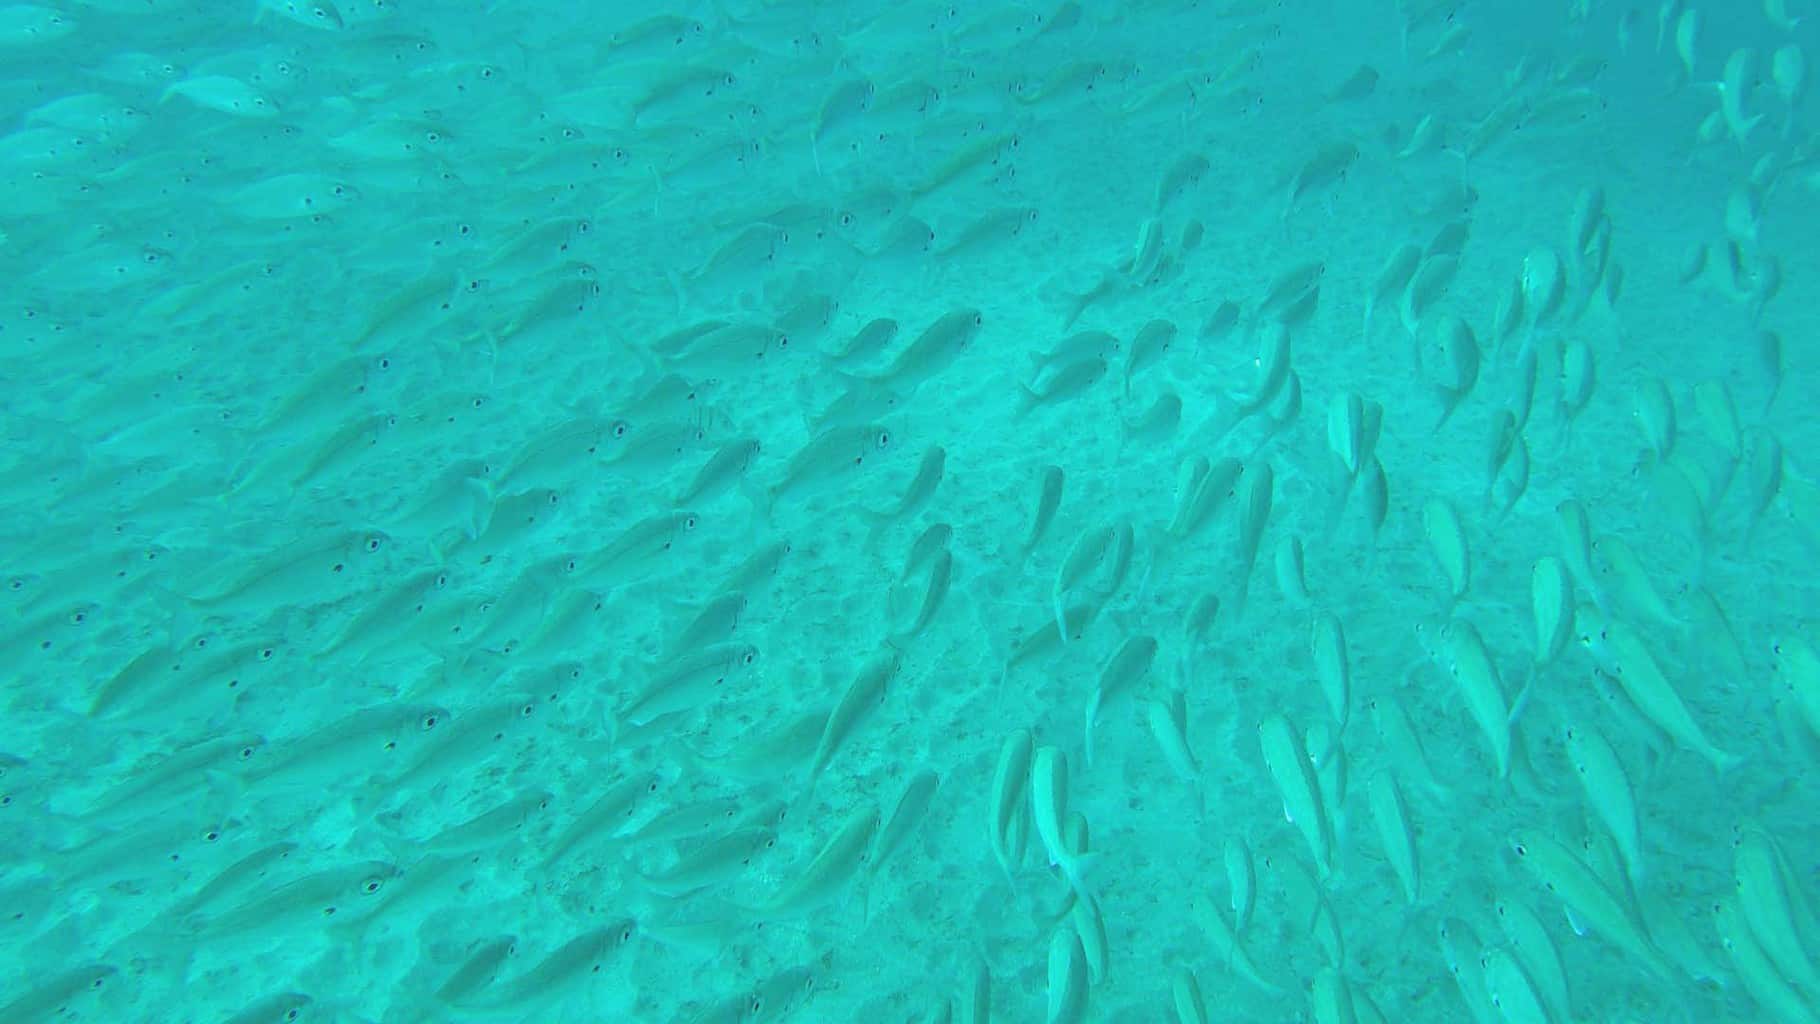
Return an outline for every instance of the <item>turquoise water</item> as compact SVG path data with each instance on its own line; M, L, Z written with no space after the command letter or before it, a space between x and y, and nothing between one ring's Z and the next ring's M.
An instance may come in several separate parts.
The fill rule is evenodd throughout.
M0 7L0 362L7 592L0 630L0 1021L1107 1021L1799 1022L1820 1020L1820 698L1816 364L1820 160L1806 60L1820 52L1811 4L1392 2L461 4L423 0L49 0Z

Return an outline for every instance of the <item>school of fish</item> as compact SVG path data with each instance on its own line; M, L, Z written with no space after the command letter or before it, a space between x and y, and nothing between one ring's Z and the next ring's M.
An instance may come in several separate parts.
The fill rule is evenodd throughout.
M646 1022L1155 1023L1820 1024L1820 304L1820 130L1806 54L1820 52L1815 0L918 0L553 3L546 0L0 0L0 475L9 501L0 525L0 1022Z

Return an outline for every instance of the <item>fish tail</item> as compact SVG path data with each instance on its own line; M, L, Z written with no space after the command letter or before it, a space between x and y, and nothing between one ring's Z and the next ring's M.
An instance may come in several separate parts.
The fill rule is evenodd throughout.
M1099 864L1102 854L1095 852L1067 855L1056 866L1060 868L1071 888L1079 898L1091 900L1091 895L1086 885L1087 878Z

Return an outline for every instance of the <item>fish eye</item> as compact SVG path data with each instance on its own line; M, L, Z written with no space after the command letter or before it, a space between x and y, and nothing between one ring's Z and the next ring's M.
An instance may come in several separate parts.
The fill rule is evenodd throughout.
M376 536L368 537L365 543L365 550L369 553L375 553L382 548L383 544L381 539Z
M1519 857L1527 857L1529 852L1525 844L1520 842L1513 845L1513 849Z
M748 650L742 654L742 664L747 665L754 663L756 656L756 651Z
M434 729L438 724L440 720L438 715L434 712L429 712L422 717L420 725L423 731L429 731Z
M495 69L489 65L483 65L479 72L479 77L486 80L492 79L495 75Z
M242 746L239 752L239 756L243 761L251 759L256 752L256 748L252 745Z
M560 496L558 492L552 491L548 494L547 502L550 506L554 506L558 504L560 500Z
M218 829L209 829L204 832L203 837L204 841L210 843L216 842L220 838L221 834Z
M362 884L362 890L365 894L370 895L375 894L380 891L383 886L383 881L376 877L370 877Z
M698 523L698 517L694 515L689 515L684 519L683 527L686 531L695 529Z
M877 447L881 449L888 447L890 443L890 433L887 431L881 431L878 436L877 441Z
M535 711L535 703L527 703L521 707L520 711L521 717L530 717Z
M78 610L71 613L70 619L71 625L82 625L86 620L86 611Z
M613 436L616 438L622 438L627 434L628 426L622 421L614 423L613 430Z
M269 660L274 656L275 652L273 647L268 646L261 649L260 656L261 660Z

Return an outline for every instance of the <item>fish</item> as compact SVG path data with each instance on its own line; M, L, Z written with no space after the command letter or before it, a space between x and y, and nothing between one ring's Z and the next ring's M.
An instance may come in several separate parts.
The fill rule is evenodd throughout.
M1047 979L1045 1024L1081 1024L1087 1017L1090 988L1086 955L1079 935L1074 928L1059 928L1052 936L1049 949Z
M1440 498L1433 498L1424 504L1423 513L1424 532L1430 543L1431 550L1448 586L1450 607L1465 595L1471 579L1471 566L1470 553L1463 522L1451 504Z
M1120 694L1135 689L1149 673L1159 648L1158 642L1154 636L1142 635L1127 638L1103 666L1086 708L1084 746L1087 764L1091 767L1094 757L1094 732L1101 710L1110 699Z
M693 511L677 509L650 515L628 526L603 546L583 558L575 573L575 580L582 585L609 590L641 582L664 566L678 561L689 542L700 535L701 517Z
M1192 970L1186 967L1178 967L1171 980L1171 1004L1174 1011L1176 1024L1210 1024L1210 1018L1196 977Z
M260 91L240 79L225 75L191 76L168 86L159 97L160 104L168 103L172 98L183 98L199 107L236 117L251 119L265 119L277 117L281 111L276 103Z
M949 367L976 339L984 323L984 316L978 309L962 308L943 315L933 322L880 371L857 378L864 381L881 384L903 392L913 391Z
M869 460L891 450L894 435L888 428L877 424L832 427L812 439L792 456L782 475L766 492L769 503L804 492L818 493L850 478L865 467Z
M708 886L723 884L736 879L761 856L776 847L777 835L773 829L761 826L737 828L724 834L711 837L683 849L669 866L655 872L640 872L639 879L646 888L672 898L682 897Z
M1036 505L1032 515L1031 525L1019 547L1020 561L1027 561L1047 533L1061 502L1065 483L1065 473L1061 466L1051 464L1043 467Z
M1170 691L1165 699L1143 701L1146 720L1172 772L1180 780L1190 785L1195 793L1197 812L1205 814L1205 798L1200 783L1201 766L1193 751L1188 738L1187 710L1185 693L1179 689Z
M1143 446L1160 445L1168 442L1179 431L1184 405L1181 395L1165 390L1149 406L1133 418L1121 420L1119 425L1121 444L1128 446L1134 443Z
M1300 831L1309 846L1322 877L1326 877L1333 869L1334 834L1332 822L1325 807L1314 766L1294 727L1284 715L1272 711L1259 722L1258 735L1266 766L1277 786L1286 818Z
M946 448L932 444L925 452L914 476L897 502L883 510L860 509L863 515L870 523L867 542L872 543L889 526L913 515L932 499L943 478L947 456Z
M1480 963L1488 996L1492 1004L1509 1024L1522 1024L1526 1022L1545 1024L1552 1018L1550 1013L1523 965L1507 950L1495 947L1485 951L1481 956Z
M1173 539L1183 540L1197 532L1226 501L1237 494L1245 468L1244 462L1232 457L1224 457L1216 462L1209 461L1203 456L1196 456L1184 465L1182 486L1178 488L1177 507L1164 533Z
M1098 860L1097 855L1078 851L1067 842L1064 834L1068 809L1068 768L1065 754L1053 746L1041 746L1033 753L1030 787L1032 818L1051 866L1059 869L1077 898L1090 898L1085 882L1086 874Z
M1467 951L1477 943L1470 927L1458 918L1446 917L1439 922L1437 933L1442 960L1453 979L1476 1024L1496 1024L1500 1017L1486 990L1484 975L1478 958Z
M1190 908L1196 922L1212 946L1212 951L1224 967L1268 997L1279 997L1283 995L1283 989L1263 976L1245 948L1242 941L1223 916L1215 903L1202 892L1196 890L1190 898Z
M1416 906L1421 896L1418 852L1416 836L1405 801L1393 775L1386 771L1380 771L1373 776L1368 788L1370 805L1381 843L1403 890L1407 905Z
M1563 1021L1572 1019L1567 977L1559 949L1539 918L1527 903L1508 897L1496 899L1492 907L1515 957L1529 977L1555 1019Z
M1514 723L1526 706L1528 691L1519 694L1513 703L1507 696L1497 665L1478 630L1467 620L1455 619L1442 626L1439 631L1441 664L1459 688L1468 710L1490 745L1498 778L1507 779L1510 773Z
M0 1006L0 1021L26 1023L34 1021L47 1021L73 1014L86 1014L86 1009L99 1005L114 987L119 968L107 963L88 963L53 974Z
M1316 612L1311 629L1310 649L1330 712L1339 728L1343 731L1349 720L1351 701L1351 672L1344 632L1340 620L1330 612Z
M1233 915L1233 933L1243 933L1249 925L1256 904L1257 884L1255 865L1250 848L1243 838L1237 835L1228 835L1223 847L1223 862L1227 879L1230 909Z
M1264 531L1268 523L1274 497L1275 473L1269 462L1261 461L1244 469L1238 485L1240 490L1236 521L1238 543L1237 592L1233 603L1236 611L1243 609Z
M1656 977L1665 981L1673 977L1673 971L1663 954L1651 941L1640 922L1622 899L1567 847L1550 837L1531 831L1518 834L1511 839L1511 847L1517 858L1545 889L1561 900L1576 917Z
M492 984L501 971L504 963L516 954L519 942L515 935L507 934L478 942L467 956L433 993L434 998L447 1006L466 1001L479 991Z
M290 787L324 787L360 774L371 778L410 761L433 743L452 716L447 709L434 703L407 701L375 704L340 717L307 733L273 743L271 755L248 775L248 784L256 792L281 793Z
M338 31L346 27L341 13L330 0L259 0L256 9L255 24L259 16L269 11L282 18L301 25L328 31Z
M1211 163L1205 155L1195 152L1188 152L1179 156L1166 167L1157 184L1152 205L1153 216L1161 216L1173 201L1192 190L1202 179L1211 168Z
M872 848L866 858L869 872L876 876L895 853L906 844L921 825L941 784L941 776L931 769L921 769L907 781L892 810L874 837Z
M829 363L838 368L847 368L874 360L885 351L895 339L901 327L897 320L885 317L879 317L867 322L840 346L826 355Z
M905 620L901 628L892 628L889 635L891 642L901 643L919 635L926 629L942 605L950 589L953 572L953 554L944 548L931 556L926 586L913 614L906 619L894 611L891 616L893 621ZM895 603L898 592L894 590L891 595Z
M803 799L807 800L830 760L861 724L870 719L890 692L891 685L901 667L903 657L896 649L887 649L866 662L847 687L828 716L810 763L805 781Z
M226 560L218 574L205 578L189 599L192 606L206 612L242 615L275 607L306 607L325 603L351 590L359 582L380 571L391 539L377 530L355 529L301 539L249 565L244 557Z
M1644 880L1640 818L1635 793L1621 761L1605 737L1589 724L1570 725L1562 734L1568 757L1594 812L1610 832L1623 856L1630 883L1639 887Z
M660 666L652 666L652 677L613 714L608 732L615 736L622 724L645 725L660 717L680 711L702 710L726 696L721 691L735 678L750 669L758 661L759 649L750 643L730 642L711 645L688 653Z
M1713 903L1715 930L1747 992L1776 1020L1796 1024L1812 1024L1820 1018L1812 1009L1809 1000L1794 986L1768 954L1754 934L1734 898L1726 897Z
M664 778L655 771L641 771L621 777L603 788L591 804L573 819L547 844L539 863L547 871L593 842L618 837L637 813L664 788Z
M1602 649L1625 693L1645 717L1685 748L1705 758L1722 774L1742 762L1742 757L1719 749L1708 739L1642 639L1631 627L1618 620L1591 624L1602 627L1594 633L1594 645Z
M307 994L298 992L282 992L257 1000L228 1020L226 1024L270 1024L275 1021L293 1021L305 1019L316 1000Z
M1026 384L1020 384L1020 400L1015 413L1020 417L1039 407L1052 407L1083 395L1105 376L1110 368L1105 361L1097 358L1089 358L1054 368L1036 380Z
M1086 330L1069 335L1059 341L1047 351L1036 351L1029 353L1034 375L1039 376L1056 368L1096 357L1106 361L1123 346L1117 337L1103 330Z
M489 1011L533 1012L559 1001L574 990L594 984L604 970L616 961L637 935L637 924L627 919L589 930L573 937L546 955L538 964L511 978L483 988L471 996L452 1001L456 1008Z
M213 915L194 915L175 924L181 939L212 943L233 942L251 949L295 939L299 932L324 923L332 914L337 925L345 925L383 908L380 896L401 871L396 864L385 861L353 861L328 867L277 886L247 902Z
M1327 189L1343 180L1360 155L1359 147L1350 141L1342 140L1326 144L1314 153L1291 178L1288 184L1288 196L1284 214L1285 219L1293 212L1297 204L1312 193Z
M1173 344L1179 330L1172 321L1158 318L1147 322L1134 334L1123 371L1124 394L1131 395L1133 378L1142 371L1161 362L1165 358Z
M763 901L743 908L749 913L768 919L794 916L816 909L838 895L842 887L861 870L879 822L879 810L869 802L853 812L833 835L828 838L801 872Z
M989 803L988 837L991 850L1010 882L1021 860L1027 833L1024 823L1028 820L1025 813L1029 805L1025 798L1030 783L1030 773L1035 751L1034 735L1028 728L1021 728L1008 735L1002 746L993 777Z
M1736 907L1764 953L1778 973L1808 993L1820 992L1820 974L1800 916L1794 909L1797 896L1792 893L1800 880L1792 878L1772 837L1758 826L1747 826L1736 843L1734 866Z

